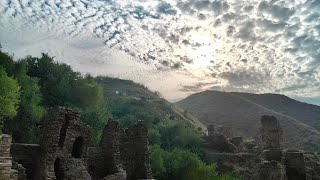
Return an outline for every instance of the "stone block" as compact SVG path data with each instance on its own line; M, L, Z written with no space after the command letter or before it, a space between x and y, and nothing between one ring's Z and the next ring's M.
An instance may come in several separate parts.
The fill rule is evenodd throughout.
M275 160L273 161L282 162L283 152L283 150L281 149L267 149L269 150L264 150L263 152L263 156L265 160L270 161Z

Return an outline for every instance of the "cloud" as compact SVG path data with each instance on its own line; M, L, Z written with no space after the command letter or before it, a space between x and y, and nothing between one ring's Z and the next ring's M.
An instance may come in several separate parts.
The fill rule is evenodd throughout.
M159 74L172 72L178 77L174 85L183 87L175 89L176 93L203 90L207 88L226 89L231 91L274 92L307 97L319 97L320 77L320 17L319 13L320 5L319 0L304 1L212 0L163 0L137 1L121 0L117 1L83 0L37 0L2 0L0 4L0 38L4 47L8 46L12 52L17 52L24 55L36 52L35 47L61 57L67 57L69 63L83 67L85 65L99 68L101 64L125 63L121 67L125 67L128 62L140 63L151 69L157 69ZM72 56L68 54L83 52L93 52L92 58L79 60L78 54ZM143 82L153 82L154 76L150 80L149 76L134 68L138 72L134 79L148 79ZM126 77L130 76L123 72L108 68L110 74ZM122 54L126 54L127 61L123 60L123 55L118 57L110 54ZM161 88L166 85L155 83L149 83ZM185 79L192 79L192 84ZM167 78L173 78L171 73ZM166 83L166 79L161 82Z

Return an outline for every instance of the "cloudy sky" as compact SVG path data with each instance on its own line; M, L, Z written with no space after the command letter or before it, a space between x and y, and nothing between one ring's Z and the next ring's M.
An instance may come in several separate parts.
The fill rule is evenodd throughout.
M176 100L192 93L208 89L217 90L262 93L280 93L307 102L320 104L320 0L288 0L284 1L276 0L261 1L254 0L98 0L0 0L0 41L4 50L13 53L15 58L20 58L29 54L38 56L42 52L48 53L57 60L71 65L78 71L95 75L106 75L128 79L147 85L150 89L160 91L168 100Z

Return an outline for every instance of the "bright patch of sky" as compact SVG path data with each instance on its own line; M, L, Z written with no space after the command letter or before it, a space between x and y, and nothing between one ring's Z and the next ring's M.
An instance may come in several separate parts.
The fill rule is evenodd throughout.
M56 60L68 63L81 72L96 75L108 75L132 80L147 85L150 89L159 91L168 99L172 100L182 98L189 94L208 89L230 91L237 91L259 93L277 93L311 102L320 104L320 0L293 0L289 1L273 0L264 1L252 0L165 0L161 1L153 0L48 0L1 0L0 5L0 40L4 50L14 53L16 58L21 58L29 54L39 56L42 51L56 57Z

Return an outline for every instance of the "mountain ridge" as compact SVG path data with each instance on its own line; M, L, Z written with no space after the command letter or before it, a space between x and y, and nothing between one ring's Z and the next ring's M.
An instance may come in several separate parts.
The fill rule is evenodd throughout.
M253 138L259 140L260 117L263 115L272 115L278 118L284 130L284 147L291 148L299 148L307 150L317 150L320 142L320 131L313 126L318 122L317 120L311 121L312 117L302 120L298 118L309 111L303 112L301 116L290 116L295 113L289 110L296 105L293 103L298 103L297 107L302 104L308 107L311 106L317 110L318 106L300 102L287 97L283 95L270 94L264 95L246 93L211 91L210 90L194 94L176 103L180 107L184 109L207 125L212 124L228 126L232 127L239 131L245 138ZM285 98L295 105L290 105L288 110L284 111L285 103L276 108L269 107L273 104L277 104L279 97ZM269 106L265 99L261 100L260 96L267 96L267 99L273 96L272 102ZM283 112L278 112L280 108ZM316 115L318 111L312 113Z

